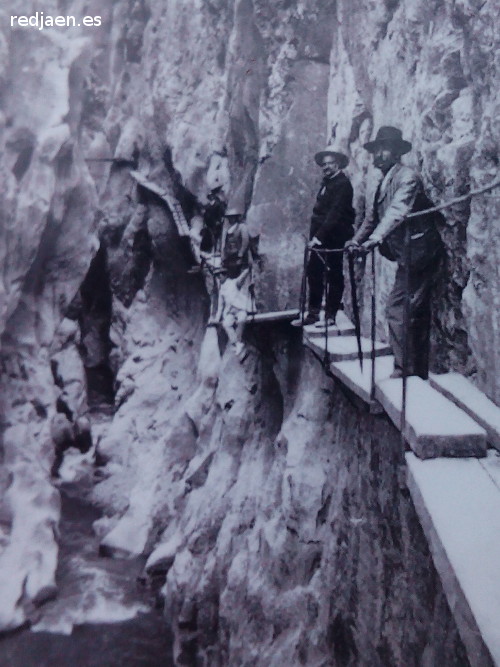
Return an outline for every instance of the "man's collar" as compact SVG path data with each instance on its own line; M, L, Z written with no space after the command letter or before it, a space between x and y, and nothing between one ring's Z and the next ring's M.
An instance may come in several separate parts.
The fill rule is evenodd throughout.
M382 192L389 182L393 177L397 169L401 166L401 162L396 162L388 171L383 177L380 182L381 186L381 187Z
M343 171L342 170L338 170L334 175L327 177L323 177L323 184L329 183L330 182L337 178L339 175L343 173Z
M398 161L391 167L385 175L384 175L382 180L385 180L391 177L396 169L397 168L400 166L401 166L401 162Z

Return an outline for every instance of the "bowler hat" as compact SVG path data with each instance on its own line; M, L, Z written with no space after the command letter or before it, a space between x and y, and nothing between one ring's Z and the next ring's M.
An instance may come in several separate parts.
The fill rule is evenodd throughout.
M239 216L243 216L244 213L242 208L236 205L229 205L224 215L226 217Z
M240 184L234 193L233 192L229 198L226 211L225 212L225 217L238 216L244 216L246 207L244 201L244 184Z
M327 156L330 155L334 157L338 160L340 169L345 168L349 162L349 158L343 153L336 149L336 147L329 145L322 151L316 153L314 158L317 164L321 167L323 159Z
M412 148L412 144L402 138L402 132L398 128L390 126L383 126L380 127L374 140L371 141L364 144L364 148L368 151L372 153L382 144L390 144L392 148L396 148L401 155L408 153Z

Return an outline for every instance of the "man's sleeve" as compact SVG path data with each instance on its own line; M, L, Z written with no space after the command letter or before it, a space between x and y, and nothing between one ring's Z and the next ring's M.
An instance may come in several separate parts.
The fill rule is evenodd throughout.
M374 215L375 199L378 192L378 188L377 188L373 199L370 203L363 222L355 234L352 240L357 243L361 243L367 239L371 234L375 228L375 220Z
M412 210L418 191L421 185L420 179L416 173L408 169L402 176L400 183L395 192L390 204L384 213L382 218L376 229L371 236L371 240L381 241L385 239L391 232L401 224Z
M354 236L353 239L356 243L361 243L367 239L371 234L374 230L375 226L373 211L373 206L369 211L368 215L363 222Z
M247 253L250 255L249 249L250 243L250 236L245 223L245 225L240 228L241 238L241 246L239 254L240 258L244 257Z
M352 208L353 189L350 183L347 182L336 188L332 194L328 212L323 222L314 235L323 245L335 232L336 228L339 224L348 215Z

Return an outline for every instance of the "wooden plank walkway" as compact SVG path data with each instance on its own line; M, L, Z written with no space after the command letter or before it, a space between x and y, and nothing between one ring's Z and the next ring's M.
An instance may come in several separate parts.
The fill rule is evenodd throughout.
M358 359L358 350L356 336L342 335L333 332L328 336L327 347L330 357L330 361L345 361ZM311 337L307 335L304 338L305 344L323 355L325 351L325 334L318 336ZM371 343L369 339L365 338L361 338L361 346L363 358L368 359L371 353ZM391 354L390 348L385 343L376 342L376 352L377 356L386 356Z
M179 202L176 199L171 192L168 187L163 187L158 185L152 181L146 176L140 172L132 170L130 174L136 182L156 195L167 205L172 215L180 236L188 237L190 234L189 227Z
M486 455L487 443L486 430L474 419L425 381L417 377L409 377L408 382L406 420L404 436L410 447L420 458L472 456L481 457ZM402 391L402 380L389 378L393 368L393 359L389 346L376 342L375 377L375 400L371 400L371 342L365 338L361 339L364 362L362 371L357 356L357 342L355 336L340 336L332 331L326 343L330 359L330 371L352 391L370 406L372 413L384 410L397 428L401 429ZM322 357L325 353L325 336L309 335L308 326L304 333L304 343Z
M482 667L500 665L500 578L498 574L500 559L500 455L491 449L487 459L439 459L420 461L411 453L406 454L408 487L428 541L435 566L440 576L447 599L472 666Z
M500 409L466 379L455 373L440 376L432 375L429 382L417 377L408 377L407 405L404 437L413 451L406 454L408 487L428 541L433 559L472 667L491 667L500 664L500 580L498 574L500 559L500 454L494 450L487 450L487 439L498 448L500 444ZM329 371L369 405L371 412L385 411L397 429L401 429L402 380L389 378L393 368L393 357L378 349L375 361L375 401L371 395L372 362L366 359L361 370L358 359L335 361L335 355L344 353L346 341L355 348L356 340L348 329L350 336L344 337L335 332L329 332L327 345L332 361ZM325 336L306 326L303 341L322 358L325 352Z
M338 361L331 364L331 372L348 387L352 391L378 412L380 404L375 400L371 401L371 360L367 360L363 365L362 371L358 359L351 361ZM389 378L393 370L394 359L392 355L380 356L375 358L375 376L376 382Z
M328 327L328 336L351 336L355 334L355 327L343 311L339 311L337 314L335 327ZM322 322L322 326L319 327L315 324L304 327L305 334L310 338L325 337L325 331L324 322Z
M189 226L180 205L170 191L168 187L160 186L139 171L133 170L129 173L137 183L159 197L167 206L171 213L178 230L179 236L190 237L190 232ZM247 324L291 320L299 316L299 309L289 309L291 310L282 311L258 313L249 316ZM205 257L205 261L208 266L213 269L218 269L220 266L220 256L216 257ZM200 271L204 268L200 265Z
M260 323L276 321L288 321L293 319L299 316L299 309L294 309L292 310L269 312L257 313L253 316L249 316L248 324L255 323Z
M489 443L500 451L500 408L496 405L468 379L458 373L448 373L440 375L431 374L429 380L431 385L468 414L486 430Z
M419 377L412 376L407 379L407 394L406 421L404 437L414 452L422 459L443 456L459 457L468 456L485 456L487 447L485 430L463 411ZM402 379L387 379L376 383L376 397L397 428L401 425L402 391Z

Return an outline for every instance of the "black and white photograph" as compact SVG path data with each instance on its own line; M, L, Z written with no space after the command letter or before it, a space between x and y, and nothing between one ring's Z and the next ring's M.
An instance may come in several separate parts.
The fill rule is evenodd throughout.
M0 667L500 667L500 1L492 0L3 0L0 10Z

